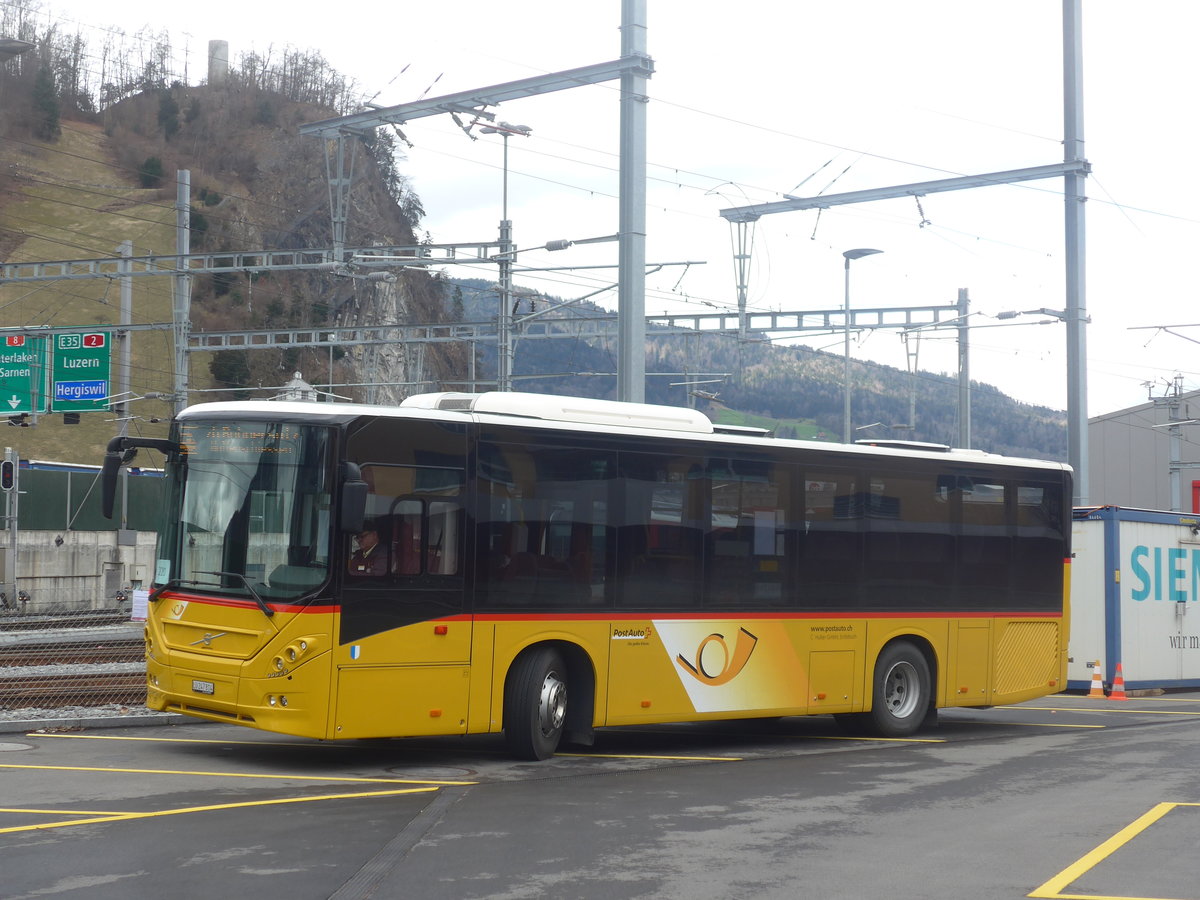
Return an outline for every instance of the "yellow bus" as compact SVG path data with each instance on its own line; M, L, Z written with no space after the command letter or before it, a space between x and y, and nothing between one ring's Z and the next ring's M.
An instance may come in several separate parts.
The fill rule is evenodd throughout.
M149 707L320 740L503 732L509 749L519 758L546 759L563 743L590 745L597 727L702 720L830 714L850 730L904 737L935 723L938 707L981 707L1042 697L1066 687L1071 476L1068 466L927 444L833 444L776 439L754 429L717 427L696 410L523 393L421 394L390 408L350 404L261 401L200 404L178 414L170 439L114 438L105 459L105 502L110 510L120 468L142 447L165 452L168 494L145 630Z

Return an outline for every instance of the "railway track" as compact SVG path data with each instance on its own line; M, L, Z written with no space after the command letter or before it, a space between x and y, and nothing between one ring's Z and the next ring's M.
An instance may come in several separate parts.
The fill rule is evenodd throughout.
M60 710L145 705L146 681L142 624L130 621L129 613L116 610L95 610L68 614L18 615L0 614L0 719L7 718L10 711L34 710L36 719Z
M0 679L5 667L59 665L64 666L135 662L144 658L144 643L142 639L129 638L125 639L107 639L102 642L86 641L74 643L51 642L31 642L0 648Z
M37 708L50 709L68 706L99 706L109 704L136 705L144 704L146 697L146 675L142 671L26 675L7 679L0 668L0 709L14 709Z
M0 632L24 632L51 629L75 629L122 624L129 622L129 613L118 611L97 611L85 613L73 613L68 616L38 615L0 615Z

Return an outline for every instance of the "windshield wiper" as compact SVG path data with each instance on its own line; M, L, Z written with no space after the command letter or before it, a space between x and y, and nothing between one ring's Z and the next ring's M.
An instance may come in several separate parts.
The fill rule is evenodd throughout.
M148 602L152 603L158 600L161 594L173 587L177 587L187 583L183 580L178 578L171 578L165 583L153 589L148 596Z
M271 617L276 613L262 598L256 591L251 583L244 575L235 572L219 571L201 571L197 570L196 574L204 574L222 577L226 577L239 579L242 583L264 615Z

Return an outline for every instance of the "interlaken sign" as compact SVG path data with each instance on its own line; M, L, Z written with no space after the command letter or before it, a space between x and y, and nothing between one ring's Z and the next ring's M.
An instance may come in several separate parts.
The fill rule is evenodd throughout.
M0 344L0 409L6 416L44 412L46 408L44 390L46 371L46 338L21 335L7 335Z
M108 409L111 362L111 342L109 332L59 334L51 337L9 334L0 339L0 414L10 416L28 413L97 411Z

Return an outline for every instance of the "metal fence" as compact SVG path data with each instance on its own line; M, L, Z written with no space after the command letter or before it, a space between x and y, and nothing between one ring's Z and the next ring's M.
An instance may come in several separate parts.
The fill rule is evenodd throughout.
M128 612L90 612L61 615L23 615L16 611L0 612L0 720L33 720L136 713L143 709L146 696L143 624L131 620Z

